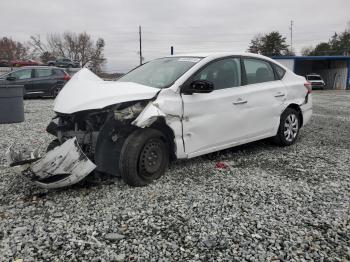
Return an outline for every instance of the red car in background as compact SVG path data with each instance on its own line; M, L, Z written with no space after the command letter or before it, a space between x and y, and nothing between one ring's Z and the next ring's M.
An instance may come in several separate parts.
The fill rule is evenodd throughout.
M43 64L39 62L34 60L28 59L26 60L12 60L11 62L11 66L13 67L30 66L36 66L41 65Z

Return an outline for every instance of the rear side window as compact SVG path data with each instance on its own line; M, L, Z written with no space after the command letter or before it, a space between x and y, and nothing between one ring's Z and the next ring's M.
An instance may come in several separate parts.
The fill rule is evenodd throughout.
M279 80L283 78L286 72L286 70L279 66L275 64L273 64L273 65L275 69L275 71Z
M55 69L53 69L55 75L60 76L62 76L62 78L65 74L63 70Z
M47 77L52 75L52 70L50 69L35 69L36 75L36 77Z
M247 84L252 84L266 82L275 80L274 73L271 64L262 60L256 59L246 58L243 60L244 64L247 78Z
M198 73L194 77L192 80L206 80L212 82L215 90L228 88L232 87L236 87L241 85L241 77L240 58L227 58L211 63Z

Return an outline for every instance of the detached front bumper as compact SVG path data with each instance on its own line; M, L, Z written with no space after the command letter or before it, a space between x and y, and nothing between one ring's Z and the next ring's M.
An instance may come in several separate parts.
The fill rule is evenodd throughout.
M83 152L78 143L75 137L68 140L61 145L48 152L41 158L38 154L31 154L26 158L20 153L16 152L10 147L6 153L7 158L10 163L10 166L23 165L23 169L22 174L40 187L49 189L66 187L78 183L96 168L95 164L91 162Z

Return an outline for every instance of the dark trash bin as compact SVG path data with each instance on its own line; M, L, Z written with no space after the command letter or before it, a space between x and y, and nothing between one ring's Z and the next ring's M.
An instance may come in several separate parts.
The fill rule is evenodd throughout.
M24 120L24 113L23 96L24 94L23 85L0 85L0 124L5 124L23 122Z

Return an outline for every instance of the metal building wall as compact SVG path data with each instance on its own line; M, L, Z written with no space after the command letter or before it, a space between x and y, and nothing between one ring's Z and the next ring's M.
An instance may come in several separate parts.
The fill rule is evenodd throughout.
M347 81L348 68L346 67L342 67L344 68L337 68L321 70L319 72L322 77L327 85L327 88L331 89L344 90L346 89Z
M294 67L295 61L294 59L275 59L275 60L289 69L293 71L294 71Z

